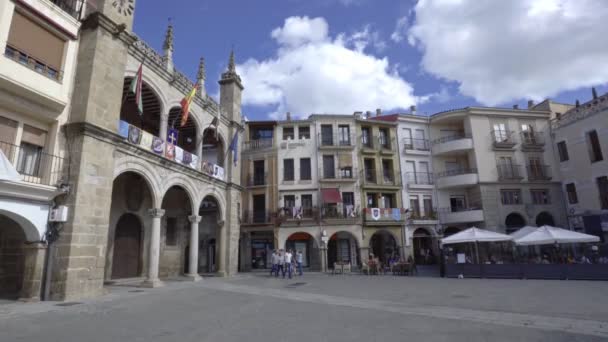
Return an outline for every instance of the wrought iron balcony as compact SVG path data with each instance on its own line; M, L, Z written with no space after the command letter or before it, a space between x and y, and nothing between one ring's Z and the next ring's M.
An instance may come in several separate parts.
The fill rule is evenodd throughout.
M512 137L514 132L506 130L493 130L491 133L493 141L493 147L499 149L503 148L508 149L513 148L516 144L515 140Z
M528 174L528 180L531 181L540 181L551 180L552 178L550 170L550 168L548 165L532 164L528 164L527 168Z
M384 152L396 152L396 146L395 139L393 138L381 136L369 136L361 135L359 139L360 143L359 147L365 150L370 150Z
M252 151L269 149L273 148L273 139L271 138L266 138L262 139L258 139L246 141L243 144L243 151Z
M452 141L464 139L470 139L471 135L466 134L463 132L462 132L449 136L443 137L432 140L431 143L433 145L440 144Z
M336 169L320 169L319 172L320 177L320 181L356 181L356 174L357 170L354 168L338 168Z
M478 172L476 168L459 168L452 170L448 170L441 172L436 173L435 176L437 178L447 177L452 176L468 174L477 174L477 171Z
M326 205L321 208L321 218L325 220L332 220L349 221L358 220L360 217L358 210L353 207L350 211L346 208L341 209L336 206L328 206Z
M401 223L406 220L406 214L404 208L364 208L363 211L364 215L363 216L366 224L378 224Z
M276 214L269 211L252 211L254 212L245 211L241 220L241 224L254 225L267 225L274 224L276 216Z
M522 166L520 165L516 165L512 164L508 165L504 165L498 164L497 166L498 176L499 180L519 180L523 178Z
M355 145L355 134L328 134L318 133L318 145L320 149L336 147L341 148L353 148Z
M433 175L432 173L424 172L408 172L406 175L408 184L425 185L430 185L434 184Z
M403 141L405 150L429 151L430 151L430 144L429 140L425 139L408 138L404 138Z
M268 185L268 174L266 173L254 173L252 174L248 174L247 177L247 186L249 187L262 186Z
M24 50L11 45L6 44L4 55L8 58L13 60L47 77L56 81L61 82L63 78L63 71L57 68L53 67L49 65L41 59L35 56L33 56Z
M384 172L378 172L374 169L366 169L362 171L362 180L363 184L368 185L377 185L400 186L401 184L401 176L391 170L384 170Z
M57 186L63 181L64 167L68 167L67 162L64 158L46 153L43 149L32 145L28 146L19 146L6 142L0 141L0 149L19 173L22 177L23 181L29 183L53 186Z
M527 149L541 149L545 144L544 137L542 132L530 131L520 131L521 138L522 148Z
M410 209L409 214L409 220L415 221L432 220L437 220L438 218L438 214L436 210L426 211L423 213L420 211L416 210L412 211Z

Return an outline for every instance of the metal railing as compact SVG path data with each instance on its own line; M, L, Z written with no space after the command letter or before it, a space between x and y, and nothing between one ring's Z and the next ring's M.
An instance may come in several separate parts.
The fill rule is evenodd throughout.
M408 184L429 185L430 185L434 184L433 175L432 173L420 172L408 172L406 175Z
M542 132L530 131L522 131L521 133L520 131L522 145L531 147L534 146L542 146L545 144L544 139Z
M407 150L430 151L430 144L429 140L425 139L407 138L403 138L404 148Z
M337 133L328 134L318 133L318 147L354 147L355 143L355 134L348 134L346 135Z
M358 210L353 209L349 214L348 210L345 208L340 209L334 206L323 206L321 209L321 219L342 220L354 220L360 217Z
M4 55L8 58L29 68L51 79L61 82L63 77L63 71L59 69L50 66L45 62L39 58L33 56L24 50L8 44L6 44Z
M359 138L360 146L361 148L377 150L382 151L395 151L396 146L394 138L378 136L372 136L374 137L362 135Z
M438 208L437 211L438 214L450 213L463 212L478 210L483 210L482 204L480 203L473 203L463 207L448 207Z
M528 176L528 180L536 181L537 180L549 180L552 178L550 170L550 167L547 165L532 164L528 164L526 168L527 168Z
M523 174L521 165L517 165L513 164L509 165L504 165L498 164L497 167L498 174L498 178L501 180L512 180L519 179L523 178Z
M0 148L4 154L22 177L23 181L29 183L53 186L58 186L63 180L64 170L64 166L68 166L65 158L49 154L45 152L40 147L40 150L34 150L15 145L7 142L0 141Z
M423 213L419 211L410 211L409 218L411 220L435 220L439 217L438 216L436 209L431 211L426 211Z
M494 130L491 132L493 143L493 145L498 147L505 146L511 146L515 145L515 142L512 137L513 133L512 131L504 130Z
M271 138L265 138L263 139L258 139L246 141L243 144L243 150L246 151L258 150L269 149L273 147L273 139Z
M48 0L52 3L74 18L78 20L82 19L82 13L84 6L85 0ZM86 2L91 4L90 0Z
M242 217L241 224L274 224L276 215L269 211L252 211L254 212L245 211Z
M291 207L287 207L278 210L276 214L277 221L281 223L287 223L296 221L307 220L316 220L318 217L318 210L314 207L306 207L300 208L294 213L294 209Z
M356 172L357 172L355 168L347 168L339 169L341 168L327 170L320 168L319 171L320 178L323 180L356 180Z
M247 186L263 186L268 184L268 174L266 173L255 173L251 174L247 174Z
M443 137L436 139L432 140L431 144L436 145L434 144L439 144L462 139L468 139L472 136L463 132L454 135Z
M401 185L401 178L399 174L389 169L386 173L384 172L379 173L374 169L365 169L361 172L362 176L362 181L364 184L387 185L397 185L395 186Z
M444 177L459 175L468 174L475 174L478 172L476 168L459 168L459 169L443 171L435 174L435 178L439 178Z
M406 220L406 214L402 208L379 208L379 217L374 215L373 208L363 208L363 218L368 222L402 222ZM398 215L394 214L396 210L400 211Z

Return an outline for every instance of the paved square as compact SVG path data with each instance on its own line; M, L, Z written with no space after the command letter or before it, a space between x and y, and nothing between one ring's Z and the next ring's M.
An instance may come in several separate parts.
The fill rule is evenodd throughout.
M0 305L0 341L163 341L417 341L604 341L608 339L608 288L606 282L451 279L382 276L374 277L355 275L332 276L320 274L310 274L290 280L271 278L264 274L254 273L228 279L208 278L200 282L169 282L165 288L141 290L129 287L113 287L107 296L67 306L49 302L28 304L14 303Z

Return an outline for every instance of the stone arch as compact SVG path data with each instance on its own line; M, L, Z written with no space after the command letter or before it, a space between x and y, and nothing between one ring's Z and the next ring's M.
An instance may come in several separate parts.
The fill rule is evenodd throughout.
M543 211L538 214L535 221L536 225L539 227L544 225L555 226L555 221L552 214L546 211Z
M114 181L122 174L128 172L132 172L137 174L143 178L146 181L147 185L151 192L153 205L154 209L160 206L162 199L161 195L165 193L162 191L161 180L158 173L154 171L152 167L140 159L134 157L118 158L114 168Z
M155 136L159 136L163 114L165 109L164 104L158 92L153 89L145 80L142 80L142 104L143 114L138 113L138 107L135 100L135 94L129 90L133 77L125 76L122 88L122 102L120 110L120 119Z
M205 199L210 198L214 200L217 203L218 207L218 217L223 220L224 217L225 207L223 203L222 198L220 198L214 194L210 193L205 194L207 195L202 196L202 197L199 202L199 207L202 206L203 202Z
M199 206L201 205L203 200L207 197L211 197L218 203L219 207L219 217L224 221L226 217L226 211L227 205L223 194L214 187L210 186L198 192L203 194L198 201Z
M394 233L387 229L379 229L372 234L369 239L369 248L370 252L374 253L374 256L379 258L381 262L385 263L388 262L387 257L388 254L394 255L395 254L399 255L402 253L399 249L399 239Z
M417 227L413 229L412 237L413 257L416 264L435 264L438 253L436 240L437 236L434 230L427 227Z
M149 77L149 74L143 71L142 76L142 81L153 90L157 97L159 98L161 106L161 113L165 113L166 109L171 107L168 107L168 101L167 97L162 89L163 89L153 78ZM138 61L136 68L132 68L128 67L124 74L124 78L134 78L140 65Z
M143 268L143 246L144 226L140 217L136 214L127 212L121 215L118 219L113 231L114 231L112 251L113 254L112 259L111 278L113 279L137 277L141 275Z
M417 231L422 230L431 237L436 237L438 236L436 231L433 229L429 227L421 226L417 226L419 227L414 227L412 231L412 236L414 236L415 235Z
M14 212L0 209L0 215L6 216L8 218L13 221L20 226L24 234L27 241L32 242L41 241L42 237L39 231L36 227L31 221L24 217Z
M505 219L505 225L507 232L512 232L517 230L523 227L527 224L524 215L523 215L518 212L512 212L506 216Z
M193 154L198 155L198 148L199 136L201 131L201 127L200 123L195 115L194 116L191 109L190 114L185 125L182 128L181 123L182 109L181 104L169 106L168 112L167 125L168 129L175 129L179 132L178 134L177 145L183 149Z
M331 234L328 232L329 239L327 243L327 258L328 268L334 268L334 262L349 262L354 266L359 265L361 259L360 250L362 246L363 240L361 239L361 235L351 231L337 228L333 230ZM345 253L343 249L344 245L340 246L339 243L340 234L343 239L346 235L349 238L340 240L348 240L347 247L348 253ZM348 256L344 261L344 255ZM355 245L352 245L353 240Z
M189 198L191 206L191 212L194 213L198 212L198 208L197 204L201 202L196 195L197 193L195 185L190 178L178 173L173 173L164 180L163 185L163 189L162 193L163 199L165 195L172 187L177 186L183 188Z
M203 147L203 154L202 159L206 160L223 167L225 163L226 141L223 135L218 128L205 127L202 133ZM211 144L215 144L215 148L207 148L207 152L205 152L206 148L204 148ZM215 150L214 154L213 156L209 155L211 150Z

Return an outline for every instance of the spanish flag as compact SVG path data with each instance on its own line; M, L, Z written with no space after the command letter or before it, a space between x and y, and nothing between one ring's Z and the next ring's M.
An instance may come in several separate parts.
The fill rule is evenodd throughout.
M180 103L182 108L182 115L180 127L184 126L188 120L189 110L190 105L195 95L199 84L195 84L192 90L182 99Z

